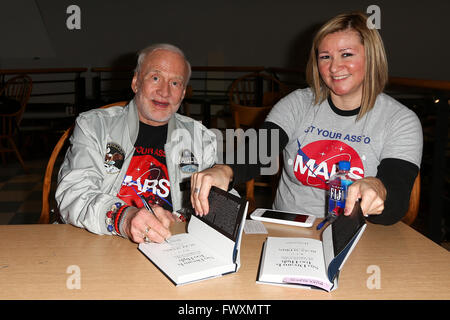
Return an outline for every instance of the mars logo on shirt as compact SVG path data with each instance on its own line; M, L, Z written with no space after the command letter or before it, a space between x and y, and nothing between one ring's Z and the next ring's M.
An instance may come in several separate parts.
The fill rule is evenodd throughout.
M298 181L305 185L327 190L326 183L332 175L337 172L337 163L343 160L350 161L351 164L350 173L355 179L364 178L364 167L361 158L355 150L344 142L336 140L320 140L311 143L302 148L299 142L297 141L299 148L295 159L293 163L293 168L294 174Z
M141 201L145 201L149 204L153 204L161 206L167 205L172 206L167 200L170 192L170 183L166 166L150 155L146 155L144 156L136 156L132 158L120 190L118 196L128 204L140 208L144 205Z

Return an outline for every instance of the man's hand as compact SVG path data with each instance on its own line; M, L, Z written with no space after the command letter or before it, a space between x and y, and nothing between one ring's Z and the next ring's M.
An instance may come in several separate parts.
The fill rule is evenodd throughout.
M146 237L150 241L161 243L170 237L171 233L169 230L171 223L175 221L172 213L158 206L153 206L152 208L155 213L155 216L144 207L140 209L132 207L128 208L126 214L127 214L124 221L123 229L129 239L136 243L141 243L145 241Z
M377 215L381 214L384 209L384 202L386 199L386 191L385 187L379 178L371 177L361 179L357 180L349 186L348 191L344 213L346 215L350 215L353 209L355 202L359 199L361 199L360 204L362 212L365 216L370 215Z
M226 191L228 190L228 186L233 177L233 172L230 166L224 165L216 165L211 168L195 173L191 177L191 201L192 205L195 210L196 214L201 216L205 215L209 213L209 208L208 197L211 187L214 186Z

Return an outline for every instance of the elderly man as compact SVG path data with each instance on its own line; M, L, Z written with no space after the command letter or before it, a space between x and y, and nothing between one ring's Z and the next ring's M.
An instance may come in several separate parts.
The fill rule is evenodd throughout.
M170 236L169 226L174 220L172 213L189 203L189 189L184 192L180 186L193 172L211 167L216 161L216 144L215 135L198 122L176 113L184 97L191 71L189 63L181 50L174 46L166 44L157 44L144 49L139 53L137 65L131 86L135 94L134 98L127 106L91 110L79 115L71 140L71 144L59 173L58 185L56 197L61 217L63 221L99 234L114 234L128 238L137 243L148 241L162 242Z

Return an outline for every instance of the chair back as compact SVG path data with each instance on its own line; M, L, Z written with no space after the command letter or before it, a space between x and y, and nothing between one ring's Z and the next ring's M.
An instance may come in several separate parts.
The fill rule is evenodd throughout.
M402 221L408 225L411 225L415 220L418 214L419 207L420 201L420 195L421 185L420 170L416 178L410 195L409 206L408 210L405 215L402 219Z
M250 107L238 105L230 105L231 110L234 122L235 129L242 128L256 128L263 123L266 117L272 108L272 106L260 107Z
M18 149L14 139L18 132L21 121L27 104L31 94L32 86L32 81L30 77L26 75L19 75L10 79L5 83L4 87L0 89L0 98L6 98L7 103L2 104L2 108L0 108L0 152L4 163L6 163L6 153L14 153L22 166L25 172L29 172Z
M42 205L41 214L39 220L39 224L46 224L50 223L50 212L55 209L50 209L50 204L49 197L51 189L53 175L55 163L61 150L62 150L67 140L70 136L73 130L74 126L73 125L65 131L55 146L48 161L45 173L43 182L42 197ZM128 104L127 100L115 103L109 104L99 108L108 108L114 106L124 106Z
M27 75L18 75L11 78L6 82L4 87L0 91L0 96L4 96L4 97L18 101L20 105L20 109L13 114L9 114L15 116L17 125L19 125L22 119L23 114L26 106L31 95L32 87L32 79ZM2 113L1 109L0 113Z

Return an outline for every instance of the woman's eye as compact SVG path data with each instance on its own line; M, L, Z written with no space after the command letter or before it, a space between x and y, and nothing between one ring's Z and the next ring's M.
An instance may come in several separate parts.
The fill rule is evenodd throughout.
M157 81L159 80L159 76L155 75L154 74L151 78L152 80L156 82Z
M345 57L349 57L354 55L351 53L343 53L342 56Z
M329 59L329 56L327 55L323 55L318 57L320 58L319 59L323 60L328 59Z

